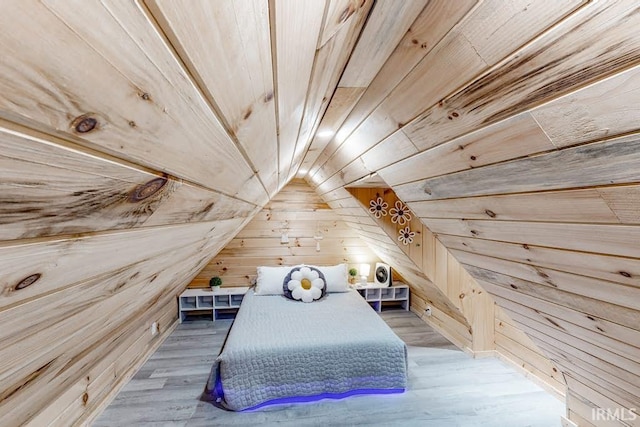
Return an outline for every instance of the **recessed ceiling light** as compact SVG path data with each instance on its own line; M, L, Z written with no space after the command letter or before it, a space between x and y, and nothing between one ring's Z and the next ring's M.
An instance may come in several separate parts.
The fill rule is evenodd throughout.
M330 130L323 130L325 131L321 131L316 134L319 137L324 138L333 136L335 133L334 131Z

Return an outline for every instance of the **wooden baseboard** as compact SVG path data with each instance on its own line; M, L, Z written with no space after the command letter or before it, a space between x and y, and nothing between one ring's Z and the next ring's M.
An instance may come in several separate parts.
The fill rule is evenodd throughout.
M412 305L409 309L427 324L435 330L442 335L453 344L460 349L466 352L466 350L464 350L469 348L462 340L450 333L439 325L431 320L428 316L423 315L423 313L419 313Z
M490 358L497 358L499 353L495 350L475 351L469 349L464 350L466 351L468 350L468 353L472 355L475 359Z
M561 416L561 426L564 427L580 427L576 423L570 420L563 416Z
M111 391L106 395L100 403L96 405L94 410L78 421L75 425L84 427L87 426L91 426L93 423L109 405L122 389L131 379L158 348L171 334L179 324L178 318L176 318L173 323L160 334L148 351L141 356L127 371L115 385Z
M544 380L525 369L519 364L504 355L498 351L496 351L496 356L501 360L511 366L530 380L541 387L562 402L566 404L566 396L564 390L559 390L546 382Z
M411 306L410 310L419 317L426 323L452 343L457 347L474 358L480 359L481 358L497 357L497 352L495 349L482 351L475 351L470 348L467 341L464 341L448 331L435 322L431 321L430 317L426 316L417 307Z

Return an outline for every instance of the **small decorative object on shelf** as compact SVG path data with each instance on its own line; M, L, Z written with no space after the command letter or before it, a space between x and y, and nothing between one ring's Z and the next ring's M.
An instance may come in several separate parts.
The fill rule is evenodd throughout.
M409 210L407 206L400 201L396 201L394 207L390 209L391 218L392 222L400 225L404 225L410 221L411 221L412 217Z
M370 271L370 265L368 264L360 264L360 283L364 285L365 284L367 283L368 278Z
M356 282L356 277L358 273L357 269L353 268L352 268L348 270L349 278L349 283L351 284L355 284Z
M210 279L209 284L212 290L218 289L222 284L222 280L220 277L216 276L215 276Z
M388 205L380 196L375 199L370 201L370 207L369 211L377 218L380 218L387 215L387 211Z
M408 226L400 230L399 229L399 233L398 240L404 245L408 245L412 243L416 233L411 231L409 226Z

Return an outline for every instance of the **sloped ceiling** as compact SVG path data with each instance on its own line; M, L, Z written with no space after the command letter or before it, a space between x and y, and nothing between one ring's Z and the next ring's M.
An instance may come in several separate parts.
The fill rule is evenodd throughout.
M572 419L588 418L588 407L637 406L639 377L638 292L638 112L640 77L640 15L635 1L371 0L98 1L12 0L4 3L0 17L0 253L1 289L0 316L14 317L96 281L119 292L123 284L115 273L127 275L130 289L148 289L150 299L169 301L293 176L304 177L325 200L363 179L389 185L551 357L566 370ZM21 358L22 372L8 361L0 378L13 398L0 405L0 415L20 413L17 401L34 406L47 400L48 389L24 388L24 376L31 368L65 366L67 349L100 340L102 330L76 329L74 341L46 340L46 319L30 328L19 357L50 342L49 352ZM122 319L143 321L146 305L122 294L115 302L110 294L101 302L82 305L98 325L126 300ZM12 361L18 356L4 345L0 359ZM81 309L68 322L84 318Z
M640 21L637 6L633 1L607 2L520 2L487 1L477 2L429 2L357 100L345 91L349 106L339 114L327 115L320 127L330 136L323 140L318 133L304 162L306 178L328 202L345 200L345 187L367 186L371 180L384 180L475 279L561 369L567 384L568 416L580 425L601 425L590 408L617 408L628 416L619 425L638 425L632 409L640 404L640 329L640 270L638 242L638 102L640 98L640 37L633 29ZM367 40L364 32L356 50Z

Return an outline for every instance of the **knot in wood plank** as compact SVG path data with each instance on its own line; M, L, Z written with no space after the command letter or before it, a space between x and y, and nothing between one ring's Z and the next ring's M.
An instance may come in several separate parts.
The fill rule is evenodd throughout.
M152 196L161 190L165 186L167 182L167 178L163 176L164 177L159 177L152 180L135 188L129 195L129 201L133 203L141 201L146 199Z
M72 129L79 133L87 133L95 130L98 124L98 120L90 114L85 114L80 116L79 116L74 119L71 124Z
M33 284L38 281L41 277L41 273L36 273L26 277L21 280L14 286L14 290L20 290L32 285Z

